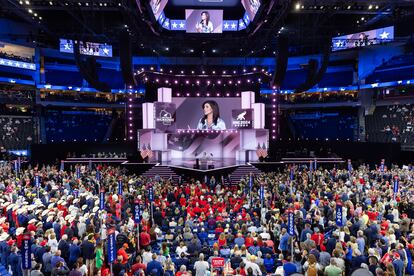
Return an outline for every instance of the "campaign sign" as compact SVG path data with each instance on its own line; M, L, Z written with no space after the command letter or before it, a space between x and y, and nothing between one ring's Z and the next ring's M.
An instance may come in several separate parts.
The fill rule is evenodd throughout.
M290 180L294 180L294 170L292 166L290 169Z
M394 194L397 194L399 189L399 181L397 176L396 175L394 179L394 183L393 190Z
M38 189L40 186L40 177L41 176L37 175L35 177L35 185Z
M134 209L134 219L135 223L139 224L141 219L141 211L140 209L139 202L135 202Z
M118 180L118 195L122 195L123 193L123 185L122 180Z
M98 169L96 172L96 179L98 182L101 178L100 172Z
M78 198L79 194L79 190L75 189L74 188L73 193L74 197L77 198Z
M237 110L232 110L232 125L233 129L249 129L253 128L253 109L235 109Z
M352 166L351 159L348 159L348 171L351 172L352 172L353 168Z
M338 204L336 206L336 225L341 227L342 225L343 227L343 218L342 209L342 205Z
M264 199L264 185L261 185L260 190L260 200L263 201Z
M99 208L100 210L104 210L105 198L105 192L106 191L102 190L100 192L100 197Z
M288 234L292 236L294 236L294 214L293 212L289 212L288 217Z
M211 265L212 263L212 268L223 268L225 264L225 262L224 258L218 257L216 258L212 258Z
M31 269L32 265L31 260L31 239L30 234L25 234L23 235L22 248L22 269Z
M107 243L108 251L108 261L109 263L113 263L115 261L116 257L116 245L115 234L115 230L116 229L112 228L108 230L108 245Z
M76 175L77 179L80 179L81 178L81 174L80 167L76 167Z
M154 194L153 187L150 187L149 190L149 199L151 202L154 201Z

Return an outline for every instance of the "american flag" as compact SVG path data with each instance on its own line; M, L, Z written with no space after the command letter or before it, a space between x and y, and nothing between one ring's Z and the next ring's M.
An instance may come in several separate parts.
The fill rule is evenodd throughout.
M268 156L267 148L266 147L264 143L263 146L259 146L261 145L259 143L256 151L257 156L260 158L260 157L265 158Z
M152 159L153 155L153 152L149 143L147 147L146 153L148 157L148 159Z

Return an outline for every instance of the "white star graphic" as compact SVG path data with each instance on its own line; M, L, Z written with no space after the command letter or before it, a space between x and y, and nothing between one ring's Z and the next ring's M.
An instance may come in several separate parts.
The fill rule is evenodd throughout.
M249 21L249 17L246 13L245 19L248 21Z
M336 47L341 47L342 43L343 42L339 40L335 43Z
M175 22L173 22L172 26L175 30L177 28L178 24Z
M380 34L380 38L383 39L388 39L388 37L390 33L387 33L384 29L383 33Z
M27 64L25 63L23 63L23 68L27 68Z
M231 26L232 29L236 29L236 26L238 26L234 23L232 23Z
M18 67L20 67L20 63L16 62L15 61L15 66Z
M64 46L65 51L66 50L70 50L70 44L68 43L67 42Z
M103 48L103 51L105 55L108 55L109 53L109 49L107 48Z
M11 66L13 64L11 63L13 62L9 61L6 63Z
M244 27L244 24L241 20L239 24L240 27Z
M182 30L184 27L184 23L182 22L181 21L179 25Z
M0 59L0 64L5 64L5 61L2 59Z
M168 27L169 26L169 22L167 21L165 21L164 24L164 26Z
M30 64L30 68L33 69L35 69L35 65L34 64Z
M224 28L227 29L229 28L229 24L227 22L224 24Z

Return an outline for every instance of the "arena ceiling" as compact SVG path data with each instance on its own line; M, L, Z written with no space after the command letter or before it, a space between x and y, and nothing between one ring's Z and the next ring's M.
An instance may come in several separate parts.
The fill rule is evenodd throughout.
M318 52L322 41L329 37L392 25L396 26L396 37L403 38L412 34L414 7L413 1L407 0L379 1L360 1L306 0L295 1L289 0L263 0L254 20L245 30L218 34L201 35L167 30L161 27L154 17L148 0L105 0L101 1L81 0L1 0L0 16L29 24L32 28L29 39L38 45L57 48L59 38L83 40L109 43L113 45L115 54L119 43L119 32L127 28L133 37L133 49L135 55L212 57L233 56L249 57L254 56L273 56L277 51L277 37L286 34L290 40L290 55ZM185 8L200 8L189 2L201 0L170 0L165 8L165 14L173 19L176 14L183 16ZM243 7L236 0L217 0L227 3L236 1L233 5L210 7L215 9L220 8L224 10L226 15L236 19L243 16ZM27 37L27 33L6 32L1 35L18 38ZM209 8L207 4L203 9Z

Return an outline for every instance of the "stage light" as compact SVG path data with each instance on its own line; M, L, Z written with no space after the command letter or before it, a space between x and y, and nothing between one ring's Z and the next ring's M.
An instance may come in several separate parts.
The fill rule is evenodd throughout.
M210 95L209 93L206 94L208 98Z
M199 93L196 94L198 98L200 95Z
M217 73L213 70L212 73L213 74Z
M230 79L228 83L231 84L232 84L232 81Z
M231 95L228 93L225 95L228 97Z
M169 47L166 47L165 50L168 51L169 51Z
M131 97L129 100L130 101L132 101Z
M246 81L249 83L252 81L249 79Z
M239 84L242 82L239 80L236 82Z
M184 82L187 84L189 84L189 81L187 80Z
M129 126L132 127L132 123L130 123Z
M191 95L188 93L185 95L188 97Z
M205 73L204 69L202 72L203 76Z
M348 10L352 8L351 7L349 4L347 8Z
M25 1L26 6L27 5L30 5L30 2L29 1Z
M257 70L255 66L253 69L253 71L256 71Z
M379 6L377 5L376 4L375 9L379 9Z
M209 81L208 79L207 84L210 85L210 80Z
M170 69L169 73L173 73L172 69L171 71Z
M150 67L150 70L154 70L154 67Z
M300 3L298 3L295 5L295 9L298 10L299 10L301 6Z
M216 82L219 84L221 84L221 81L219 80Z
M223 74L226 74L226 71L223 71Z
M236 71L234 69L233 74L236 74Z
M218 93L215 95L219 97L220 95L220 93Z
M184 74L184 71L182 69L181 74Z
M131 136L128 138L131 140L134 138Z
M156 82L159 82L159 79L156 79Z
M216 49L212 49L212 52L215 53L216 53Z
M30 13L34 12L30 9L28 9L28 12Z
M239 96L241 95L238 93L236 93L237 98Z
M369 5L368 8L370 10L374 7L371 5Z
M23 5L23 2L21 1L18 2L20 3L18 4Z

